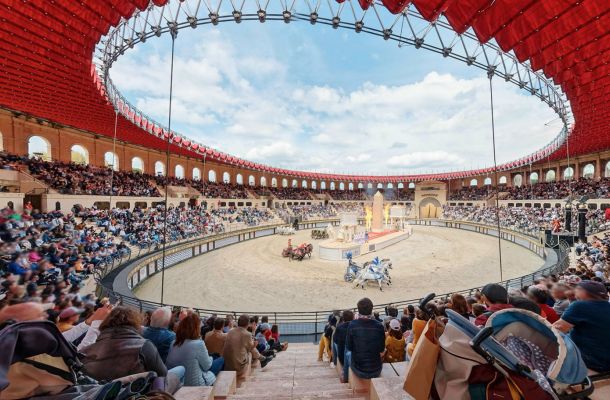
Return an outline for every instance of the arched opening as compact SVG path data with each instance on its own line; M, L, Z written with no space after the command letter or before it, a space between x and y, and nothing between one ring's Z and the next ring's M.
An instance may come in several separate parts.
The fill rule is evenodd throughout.
M282 181L282 186L283 188L287 188L288 186L288 180L285 178L283 178Z
M513 185L517 187L521 187L523 184L523 178L521 174L516 174L513 178Z
M609 160L606 164L604 173L604 177L610 177L610 162Z
M183 166L179 164L175 166L174 176L179 179L184 179L185 175L185 171Z
M592 179L594 177L595 169L594 165L590 163L589 162L583 169L583 177L588 179Z
M348 190L351 191L355 190L354 189L354 184L350 182L348 186Z
M78 164L82 164L86 165L89 164L89 154L87 150L84 146L76 144L71 147L71 162Z
M255 186L256 184L255 177L252 175L250 175L248 179L248 185L251 186Z
M260 186L262 187L266 187L267 185L267 181L266 176L265 178L264 176L260 178Z
M548 170L545 177L545 181L548 182L554 182L556 178L556 175L555 170Z
M488 178L485 178L484 183L484 185L488 186L491 185L492 181L490 177L486 177Z
M210 170L208 173L208 182L217 182L217 176L215 171L214 170Z
M144 164L143 160L139 157L133 157L131 161L131 168L133 172L144 173Z
M165 176L165 167L164 163L160 161L156 161L154 165L154 172L155 176Z
M563 173L563 180L565 180L572 179L574 175L574 169L571 167L566 167Z
M530 175L530 184L534 184L538 183L539 180L539 176L537 172L532 172Z
M241 185L243 185L243 178L242 174L237 174L236 177L236 184Z
M51 160L51 146L50 142L46 139L40 136L31 136L28 140L28 157L37 157L47 161Z
M277 178L273 177L271 182L271 186L274 188L277 188L278 184Z
M201 179L201 171L198 167L194 167L192 171L192 180L196 181L200 181Z
M499 179L499 184L502 185L506 185L507 183L507 177L505 176L501 176Z
M394 189L394 187L393 183L388 183L386 187L388 189Z
M400 189L404 189L404 183L400 182L399 184L398 182L397 188Z
M360 189L364 189L364 184L362 183L358 183L357 188Z
M301 187L303 188L307 188L308 186L306 179L305 181L304 179L301 183Z
M409 182L408 188L410 189L414 189L415 187L415 183L411 182L410 184Z
M4 151L3 142L3 135L1 131L0 133L0 151Z
M311 188L315 190L316 188L317 190L317 181L312 181L311 184Z
M373 184L369 182L367 185L367 189L373 189Z
M231 183L231 177L229 173L228 172L224 172L222 177L223 183L227 184Z
M105 167L107 167L117 171L119 170L119 159L117 154L109 151L104 154L104 163Z
M476 179L471 179L470 184L470 186L475 186L475 188L478 184L478 180Z
M437 199L431 198L426 198L420 202L419 207L419 218L439 218L442 211L442 208L440 203Z
M297 188L298 186L298 181L295 179L293 179L291 183L291 187L293 188Z
M320 185L321 190L326 190L327 186L326 187L326 182L324 181L322 181Z
M383 185L382 183L378 183L376 187L378 189L383 189Z
M330 183L329 187L331 191L337 190L336 189L335 182L330 182Z
M340 182L339 185L339 190L344 191L345 189L345 184L342 182Z

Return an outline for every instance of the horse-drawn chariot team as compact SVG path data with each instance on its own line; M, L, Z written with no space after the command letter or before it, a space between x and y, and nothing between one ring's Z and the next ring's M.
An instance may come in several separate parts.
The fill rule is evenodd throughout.
M313 245L309 243L303 243L295 247L293 247L291 239L288 239L288 245L282 252L282 256L291 260L295 260L302 261L306 256L310 258L313 251Z

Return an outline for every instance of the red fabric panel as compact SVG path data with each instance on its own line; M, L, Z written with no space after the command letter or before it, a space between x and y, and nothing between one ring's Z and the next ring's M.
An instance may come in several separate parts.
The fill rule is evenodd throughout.
M405 8L409 5L410 1L411 0L382 0L383 5L393 14L398 14L404 11Z
M419 12L425 19L429 21L433 21L437 19L439 15L447 9L455 0L414 0L412 1L416 8Z
M493 6L486 9L474 19L472 26L479 40L484 43L491 39L494 35L514 18L527 10L536 0L496 0Z
M465 32L470 26L471 21L478 16L481 12L492 4L493 4L493 0L461 0L451 3L445 12L445 16L450 24L456 32L461 33Z

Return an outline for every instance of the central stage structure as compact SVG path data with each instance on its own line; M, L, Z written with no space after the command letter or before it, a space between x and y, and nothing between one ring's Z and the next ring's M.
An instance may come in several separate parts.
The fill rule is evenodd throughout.
M327 229L329 233L329 239L319 243L319 255L320 259L335 261L347 259L348 252L355 257L379 250L406 239L411 235L413 229L405 224L406 210L405 206L392 206L384 203L383 195L378 191L373 197L372 205L365 206L365 214L363 224L359 223L359 215L355 212L340 213L340 224L337 231L329 225Z

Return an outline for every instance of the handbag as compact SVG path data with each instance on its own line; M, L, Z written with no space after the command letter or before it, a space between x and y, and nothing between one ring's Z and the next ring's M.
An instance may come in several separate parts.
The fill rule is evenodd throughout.
M434 379L440 348L438 340L444 329L444 324L439 319L431 319L427 323L416 345L411 358L403 387L404 390L416 400L428 400L429 398Z

